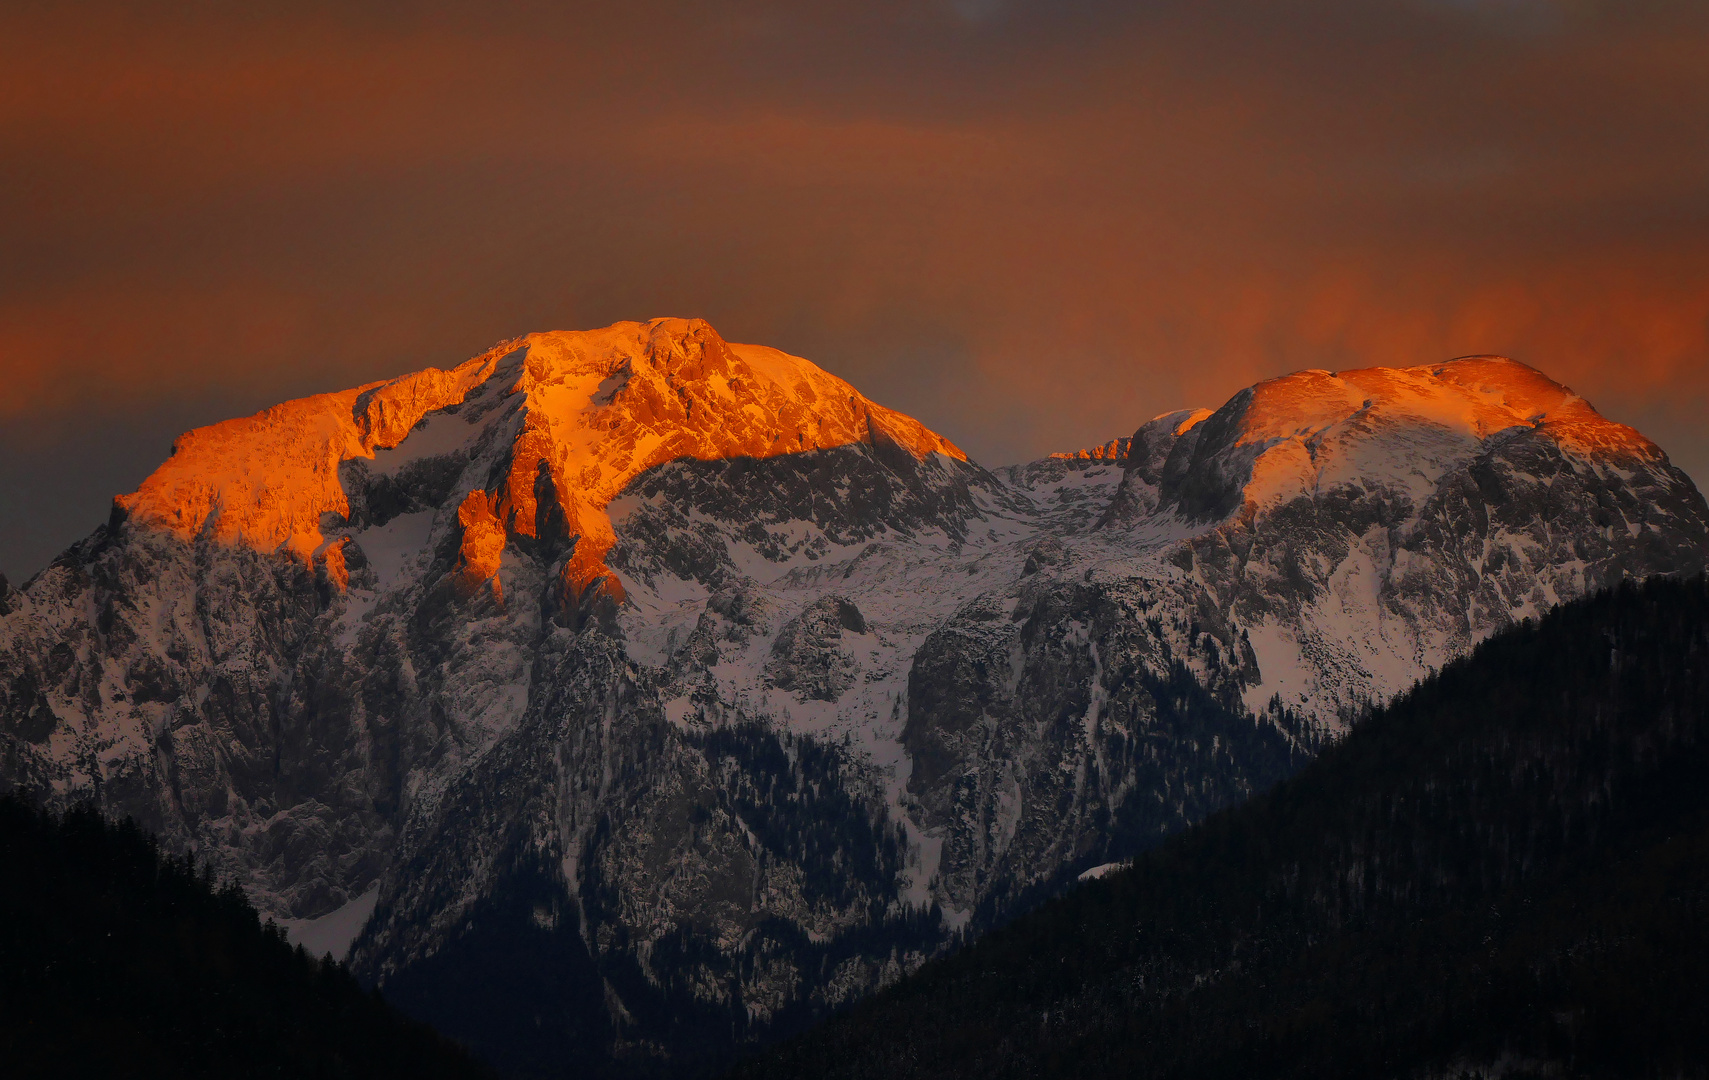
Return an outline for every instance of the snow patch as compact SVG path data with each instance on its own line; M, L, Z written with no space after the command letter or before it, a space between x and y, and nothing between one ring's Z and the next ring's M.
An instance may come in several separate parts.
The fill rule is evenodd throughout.
M327 915L311 919L276 919L277 924L286 931L288 941L294 945L300 945L312 956L318 958L330 953L335 960L343 961L347 957L351 946L373 913L379 893L379 883L375 882L359 896Z
M1285 630L1268 619L1261 623L1246 627L1248 638L1259 667L1261 682L1243 692L1243 701L1247 708L1255 713L1264 711L1272 697L1279 696L1284 703L1297 704L1308 700L1314 674L1303 662L1300 647Z
M1082 883L1099 879L1113 872L1128 869L1131 865L1131 861L1119 861L1098 865L1081 872L1077 877L1077 881Z
M376 576L378 591L388 591L402 582L405 569L427 552L436 511L424 510L396 516L383 525L371 527L356 534L354 540L366 557Z

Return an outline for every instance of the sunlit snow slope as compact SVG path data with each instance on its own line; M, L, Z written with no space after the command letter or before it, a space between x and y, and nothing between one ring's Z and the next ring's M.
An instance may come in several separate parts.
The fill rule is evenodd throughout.
M1098 447L987 473L944 439L799 357L725 342L703 321L664 319L511 340L460 366L310 398L189 433L110 521L19 591L0 587L0 782L60 802L91 796L210 859L294 928L373 909L351 957L391 997L518 1067L570 1053L601 1055L625 1069L718 1055L871 990L941 947L954 927L978 928L1287 774L1365 701L1390 695L1505 624L1628 576L1700 571L1709 548L1709 509L1657 447L1528 366L1487 356L1420 368L1298 373L1244 390L1219 409L1170 412ZM526 1005L490 998L492 985L512 986Z

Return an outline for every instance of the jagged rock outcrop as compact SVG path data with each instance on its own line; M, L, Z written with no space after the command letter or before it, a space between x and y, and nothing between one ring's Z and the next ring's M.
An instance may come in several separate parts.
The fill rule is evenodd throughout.
M1287 774L1366 700L1386 697L1502 625L1623 577L1700 570L1709 551L1709 508L1656 447L1526 366L1484 357L1420 369L1300 373L1244 391L1219 410L1170 413L1103 447L988 473L939 436L797 357L725 341L700 321L661 320L508 341L463 365L300 401L193 433L99 530L18 591L0 585L0 783L60 802L92 796L215 864L278 917L364 922L351 961L393 997L524 1074L590 1054L620 1073L712 1068L743 1042L777 1035L898 976L964 929L974 930Z
M795 693L803 699L834 702L853 684L859 673L859 663L843 645L843 634L865 635L867 626L858 607L845 597L830 595L816 600L783 627L773 642L765 671L774 687Z
M1586 401L1531 368L1500 357L1470 357L1424 368L1298 373L1242 391L1214 414L1160 417L1135 437L1155 448L1142 462L1134 454L1101 528L1151 535L1166 521L1192 531L1169 557L1252 633L1268 691L1307 711L1332 714L1392 695L1505 625L1633 576L1697 572L1705 563L1703 496L1648 438L1598 415Z

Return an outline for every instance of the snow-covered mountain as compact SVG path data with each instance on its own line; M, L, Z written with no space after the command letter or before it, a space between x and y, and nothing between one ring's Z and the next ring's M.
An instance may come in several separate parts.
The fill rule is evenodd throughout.
M964 926L978 927L1288 773L1365 701L1389 696L1501 626L1627 576L1701 571L1709 554L1709 508L1657 447L1527 366L1488 356L1420 368L1300 373L1248 388L1219 409L1173 412L1099 448L988 473L936 434L798 357L724 341L702 321L658 320L511 340L461 366L301 400L182 436L169 459L98 530L18 591L0 586L0 778L60 802L90 795L208 858L311 941L355 933L353 963L398 1001L523 1072L592 1052L631 1072L715 1063L742 1041L780 1031L896 977Z

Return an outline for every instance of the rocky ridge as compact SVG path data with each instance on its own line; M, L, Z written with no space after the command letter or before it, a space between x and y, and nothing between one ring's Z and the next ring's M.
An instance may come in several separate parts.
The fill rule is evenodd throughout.
M714 1065L739 1044L787 1030L917 964L958 927L978 928L1287 774L1365 702L1388 697L1498 628L1625 577L1700 571L1709 552L1709 509L1657 447L1527 366L1482 356L1422 368L1298 373L1244 390L1220 409L1169 413L1102 447L987 473L944 439L801 359L729 343L700 321L658 320L511 340L460 366L311 398L191 433L107 524L18 591L0 586L0 778L60 802L88 795L213 860L279 917L365 923L352 962L399 1000L523 1074L590 1053L621 1074Z

